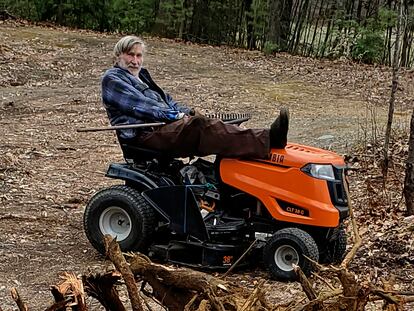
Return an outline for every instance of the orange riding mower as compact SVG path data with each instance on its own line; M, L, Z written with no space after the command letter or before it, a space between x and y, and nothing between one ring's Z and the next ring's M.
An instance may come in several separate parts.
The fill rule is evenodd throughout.
M270 160L216 158L213 163L200 158L187 161L171 158L166 154L127 145L121 145L126 163L110 163L106 176L125 181L122 185L113 186L99 191L90 200L84 212L84 228L89 241L99 252L104 253L103 235L107 234L116 237L123 251L140 251L155 259L199 268L218 269L223 268L227 269L237 262L237 267L260 263L265 266L273 278L281 280L293 280L297 278L292 266L296 264L308 275L312 269L312 263L308 258L320 263L338 263L343 259L346 248L346 234L342 222L349 214L344 173L346 167L343 158L332 152L289 142L285 149L272 149ZM226 122L239 124L250 117L245 115L231 114L219 116Z

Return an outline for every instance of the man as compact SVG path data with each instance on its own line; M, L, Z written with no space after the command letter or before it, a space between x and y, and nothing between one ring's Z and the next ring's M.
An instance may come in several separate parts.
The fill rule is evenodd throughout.
M133 36L125 36L118 41L114 47L115 63L114 67L106 71L102 79L102 90L103 102L112 125L148 123L161 121L168 123L162 127L119 130L118 135L120 141L146 148L166 152L175 157L202 156L210 154L215 154L225 157L232 157L267 158L271 148L282 148L286 147L289 118L287 109L282 109L280 115L273 123L269 129L243 129L235 125L225 124L221 120L211 119L198 115L194 115L194 111L183 105L178 104L153 81L148 71L142 67L144 57L145 45L140 38Z

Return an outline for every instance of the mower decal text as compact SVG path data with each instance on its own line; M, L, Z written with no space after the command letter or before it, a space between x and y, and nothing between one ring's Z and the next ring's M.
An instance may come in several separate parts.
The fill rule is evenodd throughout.
M223 256L223 264L231 264L233 260L233 256Z
M282 207L286 212L298 215L305 216L309 216L309 212L308 210L297 207L289 206L286 206Z
M277 153L272 153L271 156L271 161L273 162L282 164L284 160L284 155L276 154Z
M301 215L304 215L305 213L305 211L300 209L289 207L287 207L287 212L293 213Z

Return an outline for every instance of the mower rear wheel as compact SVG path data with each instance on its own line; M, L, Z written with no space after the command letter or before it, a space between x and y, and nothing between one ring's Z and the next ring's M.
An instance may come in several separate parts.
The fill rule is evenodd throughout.
M297 228L285 228L276 232L267 242L263 251L264 261L272 277L279 280L290 281L296 280L297 276L293 269L292 264L298 265L306 275L309 275L312 269L312 263L304 257L306 256L317 262L319 258L319 254L317 245L314 239L306 232Z
M105 249L103 241L103 237L107 234L116 237L122 251L133 251L137 250L142 251L149 245L151 236L154 230L156 219L154 210L138 191L128 186L119 185L104 189L95 194L89 202L85 210L84 217L84 229L87 237L91 243L99 252L104 253Z

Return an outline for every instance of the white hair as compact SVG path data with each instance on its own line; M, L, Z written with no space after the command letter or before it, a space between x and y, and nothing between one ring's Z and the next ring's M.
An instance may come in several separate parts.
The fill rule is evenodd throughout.
M128 35L129 36L125 36L119 40L116 44L114 48L114 55L117 59L122 53L127 53L132 49L135 44L139 44L142 48L144 52L145 48L145 44L144 41L140 38L136 36Z

